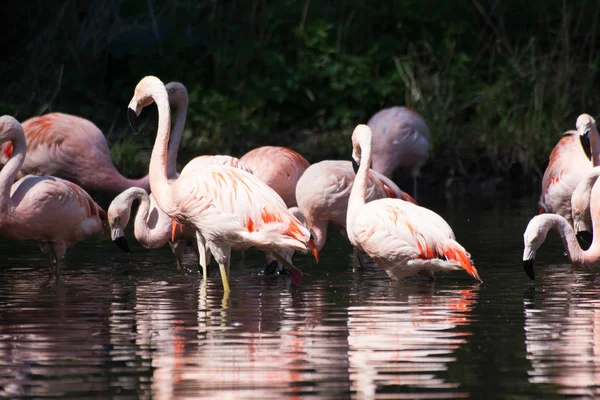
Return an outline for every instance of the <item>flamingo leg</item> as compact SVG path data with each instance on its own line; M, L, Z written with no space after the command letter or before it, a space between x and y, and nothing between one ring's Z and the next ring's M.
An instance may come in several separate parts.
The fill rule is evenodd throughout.
M227 273L227 271L226 262L224 263L219 263L219 265L222 281L223 287L225 292L229 292L230 290L229 281L229 277Z
M196 233L198 253L199 257L199 264L201 265L203 278L206 279L207 277L207 268L208 262L210 258L209 250L207 249L206 242L203 236L197 231Z

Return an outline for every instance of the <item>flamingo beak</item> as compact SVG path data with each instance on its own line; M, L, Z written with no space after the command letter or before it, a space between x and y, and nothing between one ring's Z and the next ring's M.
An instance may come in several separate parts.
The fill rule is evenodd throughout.
M318 250L313 240L311 239L310 239L307 244L317 263L318 263L319 259L318 254Z
M357 172L358 174L359 165L353 157L352 162L353 169L356 175Z
M535 280L535 274L534 269L535 259L526 259L528 260L523 260L523 266L526 273L531 280Z
M138 122L138 117L136 111L129 107L128 108L128 120L131 127L134 131L136 134L138 131L138 125L137 120Z
M589 130L583 134L579 136L581 144L582 147L587 157L591 160L591 146L589 136Z
M130 252L130 247L129 249L128 243L124 236L120 237L119 237L114 240L113 239L113 243L122 250L128 253Z
M174 242L176 241L177 234L179 234L183 233L183 226L175 221L173 219L172 224L171 241Z

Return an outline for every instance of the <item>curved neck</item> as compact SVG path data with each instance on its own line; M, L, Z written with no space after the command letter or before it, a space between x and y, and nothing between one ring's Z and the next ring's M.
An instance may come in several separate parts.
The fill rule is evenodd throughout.
M568 256L572 262L587 265L597 263L600 258L600 242L594 238L592 244L588 250L584 251L580 246L576 238L574 230L565 218L555 214L543 214L541 217L545 218L545 222L541 228L547 232L551 229L556 229L559 233Z
M313 240L318 251L320 251L323 247L327 238L328 221L318 221L317 223L310 225L310 230L313 236Z
M371 161L371 145L361 145L361 162L353 184L351 192L349 197L346 223L346 227L351 225L347 222L354 218L355 211L365 204L366 193L368 184L368 177Z
M20 169L25 160L26 152L26 140L23 132L13 128L8 135L9 140L12 142L13 149L13 153L0 172L0 225L5 221L10 205L11 188Z
M173 207L169 194L170 190L170 186L167 175L167 162L168 146L171 122L170 108L166 91L163 86L159 88L155 87L151 89L150 95L156 104L158 109L159 116L157 134L150 161L149 171L150 187L156 201L160 208L168 214Z
M186 121L188 105L188 99L186 97L172 103L172 104L176 110L176 119L172 130L168 149L167 162L167 175L169 179L176 179L177 173L177 156Z
M128 201L128 206L130 209L134 200L138 199L140 202L136 216L134 222L134 232L140 232L147 229L148 226L147 221L149 213L150 207L150 202L148 193L145 190L135 191L130 201Z

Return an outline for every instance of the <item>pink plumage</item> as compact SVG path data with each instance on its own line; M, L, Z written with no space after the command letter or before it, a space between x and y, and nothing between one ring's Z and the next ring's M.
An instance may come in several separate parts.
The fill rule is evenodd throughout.
M394 280L418 274L423 274L432 278L435 271L463 269L476 279L480 280L478 273L471 261L469 253L457 242L451 229L444 219L432 211L409 202L397 199L380 199L366 202L366 196L371 153L372 133L367 125L358 125L352 134L353 150L353 157L360 166L353 185L348 203L346 228L350 242L359 250L364 252L374 260Z
M137 186L149 189L148 177L135 180L126 178L119 173L112 163L111 154L104 136L100 129L89 120L77 116L60 113L51 113L23 121L23 126L27 142L27 155L18 177L30 174L58 176L73 182L89 190L120 192L129 187ZM11 144L5 144L2 149L2 161L5 162L12 152Z
M251 150L239 159L250 168L255 176L256 176L276 191L285 202L288 207L292 207L297 206L295 191L297 183L304 172L310 165L308 161L301 155L297 152L289 148L276 146L264 146Z
M316 247L321 250L326 242L327 230L330 223L344 228L346 224L346 217L348 205L348 200L355 176L351 161L341 160L326 160L310 165L298 182L296 189L296 196L299 210L305 218L308 227L313 234ZM416 201L400 189L389 179L375 171L369 171L368 187L366 195L367 201L388 197L398 198L412 202Z
M368 123L373 133L373 156L372 169L389 177L397 167L410 169L413 180L413 196L416 196L417 186L417 178L420 173L420 169L427 159L430 145L430 135L429 130L423 118L415 111L405 107L396 106L383 109L372 116Z
M170 132L170 108L164 84L157 77L147 76L139 82L129 106L131 118L139 114L144 106L155 102L159 111L159 118L157 135L150 162L150 184L157 203L162 210L177 222L194 228L203 239L219 265L225 291L229 291L229 266L231 249L241 249L254 246L270 252L280 249L290 249L302 251L312 251L317 258L317 252L308 230L288 210L284 202L276 192L255 176L243 170L226 166L215 166L196 170L192 173L182 173L178 179L170 181L167 176L167 149Z
M3 115L0 119L0 143L10 142L14 150L0 173L0 234L8 239L19 240L37 240L43 252L48 255L51 270L54 275L58 276L60 272L60 261L67 248L105 228L106 214L81 187L71 182L51 176L36 176L28 175L12 184L25 158L26 150L25 136L21 126L13 117Z

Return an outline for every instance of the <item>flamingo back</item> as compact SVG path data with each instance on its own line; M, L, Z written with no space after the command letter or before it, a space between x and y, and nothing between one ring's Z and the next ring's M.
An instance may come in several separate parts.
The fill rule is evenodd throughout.
M278 193L286 203L289 208L297 205L295 194L296 185L301 176L310 164L304 157L295 151L286 147L272 146L264 146L252 150L244 155L240 160L250 167L253 173Z
M545 171L542 181L542 192L540 196L540 202L541 212L546 212L559 214L572 224L571 205L571 197L577 185L589 172L593 167L592 163L586 156L583 150L578 137L575 131L568 131L561 138L551 153L548 166Z

